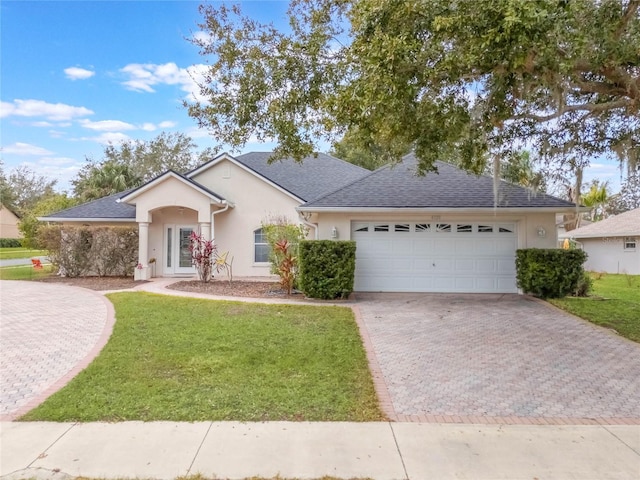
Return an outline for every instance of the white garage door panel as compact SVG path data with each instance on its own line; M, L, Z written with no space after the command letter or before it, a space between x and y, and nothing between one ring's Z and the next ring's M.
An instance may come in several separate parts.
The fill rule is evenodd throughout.
M479 293L516 292L515 269L515 251L517 247L517 232L514 224L461 222L420 222L412 223L374 222L354 222L352 238L357 242L355 291L442 292L475 292Z

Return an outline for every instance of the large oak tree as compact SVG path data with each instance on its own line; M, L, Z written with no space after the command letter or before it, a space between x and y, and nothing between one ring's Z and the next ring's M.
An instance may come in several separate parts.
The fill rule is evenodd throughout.
M362 145L375 145L383 159L396 160L409 149L414 149L425 172L439 159L452 159L470 170L481 172L490 157L500 158L525 146L541 158L560 164L570 161L581 167L593 156L612 155L633 167L640 156L640 0L293 0L288 13L290 28L284 31L242 15L238 7L202 5L204 37L195 40L211 65L201 90L204 101L186 102L190 115L221 142L240 147L251 139L277 141L276 157L290 156L299 160L317 150L323 142L334 142L347 132L356 132Z

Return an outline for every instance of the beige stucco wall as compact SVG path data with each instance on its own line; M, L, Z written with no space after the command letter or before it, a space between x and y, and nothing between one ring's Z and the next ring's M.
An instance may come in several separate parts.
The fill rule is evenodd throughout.
M254 230L259 229L264 221L273 216L286 216L290 222L298 224L299 220L295 208L301 203L284 192L278 190L253 174L227 160L224 160L192 178L234 204L235 207L214 216L214 240L220 252L229 252L229 258L233 257L233 276L270 276L269 264L255 264L254 259ZM312 231L309 237L313 237Z
M12 212L0 204L0 238L21 238L22 235L18 228L18 224L19 220L17 216Z
M378 213L374 214L356 213L322 213L318 214L319 234L319 239L331 239L333 226L338 230L338 240L351 240L351 221L391 220L396 221L415 221L419 220L430 221L434 220L445 221L458 221L462 220L476 222L480 221L516 223L518 232L518 248L557 248L557 240L554 213L540 213L515 215L511 214L499 214L495 215L452 213L435 212L431 213L427 212L421 213ZM538 231L541 226L545 231L545 236L538 235Z
M602 238L577 239L585 251L589 256L585 264L585 269L591 271L614 273L624 273L636 275L640 274L640 237L635 237L637 242L635 251L624 251L623 237L609 237Z
M164 181L141 193L130 202L136 205L136 222L153 222L152 214L154 210L171 206L188 208L198 212L198 222L210 222L211 202L210 197L198 191L191 186L173 177L168 177Z

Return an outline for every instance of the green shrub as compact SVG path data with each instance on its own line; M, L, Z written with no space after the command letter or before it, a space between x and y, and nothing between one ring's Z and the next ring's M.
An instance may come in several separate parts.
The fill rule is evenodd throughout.
M517 249L516 256L517 286L527 293L544 298L561 298L573 293L577 290L578 285L584 274L583 265L588 255L582 250L547 249L533 249Z
M593 287L593 280L591 276L588 272L584 271L577 284L575 291L573 292L573 296L578 297L587 297L591 291Z
M138 234L136 229L131 227L90 227L47 226L39 228L38 241L47 251L50 262L68 277L74 277L92 274L102 276L114 275L123 276L131 276L137 263L138 241Z
M308 297L324 299L347 298L353 290L355 269L355 260L356 244L352 241L311 240L301 242L299 247L300 263L300 288Z
M18 248L22 247L22 243L21 239L11 238L0 238L0 248Z
M306 237L308 230L305 226L292 223L285 217L271 217L262 222L262 228L270 248L269 259L271 263L271 273L279 275L282 288L290 295L293 288L297 286L299 267L298 256L299 258L298 246Z

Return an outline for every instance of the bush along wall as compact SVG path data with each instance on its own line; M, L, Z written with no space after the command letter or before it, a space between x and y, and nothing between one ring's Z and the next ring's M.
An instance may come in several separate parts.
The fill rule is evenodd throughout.
M22 243L21 239L11 238L0 238L0 248L17 248L22 247Z
M48 226L40 229L38 236L38 242L47 250L49 259L65 276L74 277L89 275L108 276L132 276L137 263L138 245L138 233L135 227L90 227Z
M356 245L354 241L309 240L301 242L299 246L299 259L300 277L299 282L300 288L306 296L311 298L326 299L347 298L353 290L355 267L355 259Z
M585 274L583 265L587 258L587 254L581 250L547 249L533 249L519 249L516 253L516 267L517 285L526 293L543 298L562 298L576 291L579 283Z

